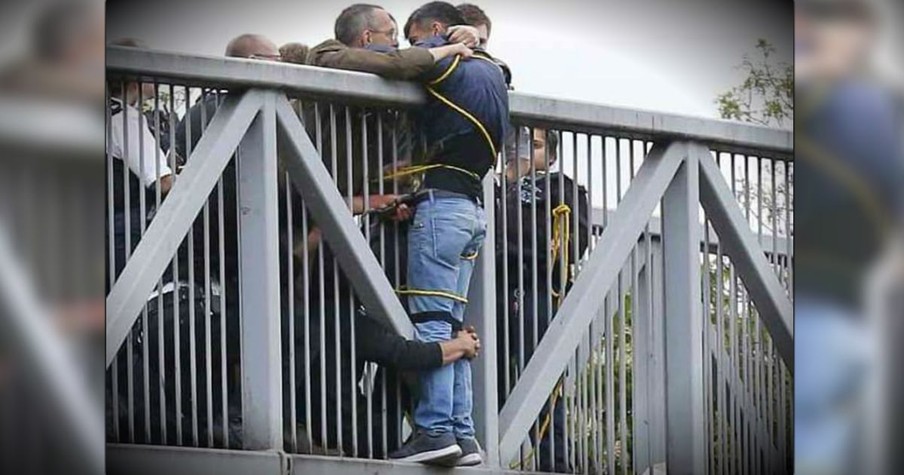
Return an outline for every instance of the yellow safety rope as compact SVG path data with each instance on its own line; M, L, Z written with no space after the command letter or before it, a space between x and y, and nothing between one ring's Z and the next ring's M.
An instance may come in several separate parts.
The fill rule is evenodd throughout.
M461 59L461 55L456 55L447 69L442 75L435 79L429 82L430 85L436 85L440 83L446 79L458 66Z
M428 92L440 101L452 109L460 114L473 124L481 133L487 142L493 157L494 164L498 153L489 133L486 128L476 117L441 94L432 87L438 85L449 77L459 65L461 60L461 55L456 55L452 62L445 72L437 78L429 82L426 88ZM444 168L464 173L477 180L481 180L481 176L471 171L458 167L446 164L423 164L404 167L383 176L383 180L389 180L422 173L431 169ZM485 60L492 61L485 57L477 55L473 56L474 57Z
M475 126L482 134L486 140L490 149L493 158L494 166L497 155L497 151L492 139L484 125L475 117L467 111L450 100L429 86L425 87L429 93L446 105L459 113L475 125Z
M564 264L568 269L568 243L570 239L570 218L571 208L566 204L562 203L551 211L552 217L553 233L550 245L551 257L550 262L556 262L559 255L559 250L562 249L562 257ZM541 424L534 446L530 449L523 459L514 462L510 465L510 469L522 468L533 456L545 436L551 422L551 416L564 383L560 379L553 391L550 400L550 408ZM559 292L550 290L556 301L556 310L561 306L564 289ZM571 280L570 274L567 279Z
M568 257L568 243L570 240L570 216L571 210L569 206L563 203L556 207L552 212L552 225L554 226L551 244L551 258L550 262L556 262L560 248L562 250L562 255L565 269L570 273ZM557 292L551 289L552 294L556 300L557 308L561 303L564 291ZM571 280L570 274L567 280Z
M442 291L418 289L410 289L403 287L398 288L395 292L399 295L428 296L447 298L451 300L466 304L468 303L468 299L453 293Z
M556 403L563 388L563 381L560 379L553 391L550 400L550 409L547 414L542 423L534 445L528 452L523 459L515 461L510 464L510 469L521 468L523 469L524 465L527 464L536 452L551 422L551 415L554 410Z
M467 174L473 178L480 180L480 176L474 172L458 167L446 164L425 164L421 165L416 165L401 167L393 172L383 176L384 181L422 173L428 170L438 168L445 168L450 169Z

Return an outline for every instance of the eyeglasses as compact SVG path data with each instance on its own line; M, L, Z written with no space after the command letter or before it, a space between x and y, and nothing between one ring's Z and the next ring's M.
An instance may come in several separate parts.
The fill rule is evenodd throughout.
M395 39L397 36L397 32L395 28L392 28L388 30L368 30L372 32L370 33L377 34L381 34L391 39Z
M247 57L250 59L257 60L282 61L282 55L278 53L276 54L253 54Z

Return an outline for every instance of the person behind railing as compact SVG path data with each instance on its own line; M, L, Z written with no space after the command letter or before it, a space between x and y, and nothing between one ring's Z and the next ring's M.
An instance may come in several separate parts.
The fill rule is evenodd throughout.
M310 49L308 46L302 43L294 42L288 42L279 47L280 61L292 64L305 64L307 55Z
M305 420L300 420L297 430L300 435L302 453L384 458L389 452L398 448L400 422L411 409L411 379L405 373L434 369L449 365L463 358L470 359L479 355L480 341L473 328L466 328L456 334L454 339L427 343L405 339L364 311L361 307L353 311L350 305L353 299L351 288L344 277L339 279L338 294L334 294L332 266L326 265L322 276L315 274L313 279L325 281L325 294L322 301L313 285L310 294L308 333L296 332L296 348L302 348L308 338L310 367L309 382L302 376L296 380L297 414L307 414L305 391L306 383L310 388L311 440L306 440ZM297 368L304 367L305 356L297 350L295 364ZM303 318L303 307L296 304L296 320ZM367 419L368 402L375 417ZM387 413L385 419L378 415L385 406ZM357 417L353 417L351 406L357 407ZM376 363L380 367L374 372L370 363ZM356 378L355 385L348 376L353 374ZM322 332L325 346L319 345ZM386 434L386 445L382 444L384 430Z
M492 22L484 10L476 5L468 3L463 3L456 6L457 9L461 14L466 24L473 26L477 29L479 39L477 46L478 49L488 50L492 26ZM499 65L503 72L507 86L512 90L512 74L508 65L497 57L493 57L493 60Z
M503 405L509 390L504 383L517 381L519 362L516 357L523 352L526 366L535 351L534 341L541 340L572 282L575 264L588 246L586 238L589 222L589 203L584 186L574 187L574 180L560 171L549 170L558 163L560 137L557 131L521 126L507 140L505 175L501 177L496 192L496 203L497 329L497 348L505 348L505 338L509 341L508 352L498 351L499 405ZM562 386L557 385L551 398L554 408L551 416L547 405L539 416L547 430L541 432L534 442L539 458L539 471L569 472L566 456L565 411ZM551 454L549 428L555 443L553 461ZM535 256L531 242L535 235L537 244ZM573 244L575 236L579 241L576 253ZM536 264L537 282L532 281ZM573 229L575 216L578 223L577 229ZM551 287L546 281L551 275ZM519 242L519 231L523 244Z
M112 168L107 171L113 181L113 216L109 217L114 224L115 274L119 275L126 263L126 233L129 233L130 251L134 250L141 238L142 226L146 224L156 207L156 190L166 196L172 184L172 172L167 161L167 155L161 148L152 132L149 121L144 118L139 98L153 98L155 91L153 85L134 81L113 81L109 84L110 96L108 106L110 110L110 135L107 142L107 153L113 157ZM122 39L112 43L119 46L140 47L140 43L133 39ZM141 194L145 200L144 218L146 223L142 223ZM128 170L126 183L123 177L125 173L125 166ZM126 230L126 214L130 224ZM126 194L129 204L126 208Z
M452 28L450 41L457 44L430 49L416 48L398 49L398 29L395 19L380 6L365 4L354 4L344 9L335 21L335 38L324 41L312 48L307 55L307 64L321 67L374 73L390 79L410 80L428 72L436 62L451 55L465 53L467 49L463 44L476 44L477 36L476 29L466 26ZM383 172L379 159L381 152L384 162L388 162L396 151L398 161L408 161L412 158L410 128L404 114L388 110L379 111L349 106L347 117L342 108L321 104L319 108L320 122L331 130L322 133L321 156L324 164L330 167L335 158L336 168L331 170L341 195L359 196L364 192L363 179L365 168L369 177L375 177ZM307 103L304 112L304 121L311 137L315 136L316 115L313 103ZM380 204L388 204L397 197L388 195ZM361 132L362 124L366 125L367 133ZM393 143L399 144L399 150L393 150ZM351 175L351 190L346 178ZM366 166L364 162L365 152L368 158ZM382 138L377 134L382 127ZM335 132L335 145L331 142ZM351 161L347 160L351 151Z
M446 3L432 3L420 8L408 22L406 32L411 43L423 47L428 55L413 49L397 51L396 22L383 8L366 5L355 5L346 9L337 21L336 40L317 45L308 56L309 64L376 73L391 78L434 82L434 93L451 95L452 100L465 100L465 107L477 112L477 127L466 118L459 118L454 110L448 111L434 104L422 114L420 123L436 158L449 163L433 163L425 179L433 181L427 201L416 204L423 210L412 229L424 229L425 222L440 202L450 211L457 206L464 221L450 222L451 228L428 233L441 239L434 248L443 248L452 266L432 265L419 250L430 243L409 240L408 288L399 293L409 295L419 338L427 342L449 340L452 327L459 327L464 308L461 295L466 294L473 261L483 237L482 209L479 204L480 173L490 169L492 160L488 160L485 167L470 162L484 154L492 158L507 124L508 108L504 78L498 67L487 68L482 61L459 67L460 59L472 56L471 50L458 42L466 34L469 44L477 46L474 27L452 27L465 22L454 6ZM453 367L422 373L422 395L414 419L419 428L414 438L390 458L443 463L479 464L482 460L470 417L470 365L459 360ZM467 174L464 178L443 173L455 169ZM461 242L449 242L452 235L468 238ZM453 428L453 407L456 411L458 431ZM442 139L447 147L441 156L438 145ZM442 281L426 282L428 276L443 277ZM408 236L427 237L423 231ZM458 399L453 405L453 395L457 392ZM455 391L456 374L460 383ZM419 64L406 63L406 58Z

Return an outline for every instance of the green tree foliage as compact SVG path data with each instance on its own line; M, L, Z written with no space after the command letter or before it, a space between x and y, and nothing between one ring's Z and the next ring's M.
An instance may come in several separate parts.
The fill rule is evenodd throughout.
M730 90L719 95L715 100L722 118L735 120L767 126L782 126L793 121L794 70L791 64L776 61L773 56L776 51L773 45L764 39L759 39L755 47L756 53L753 58L749 54L745 54L739 67L746 75L744 81Z

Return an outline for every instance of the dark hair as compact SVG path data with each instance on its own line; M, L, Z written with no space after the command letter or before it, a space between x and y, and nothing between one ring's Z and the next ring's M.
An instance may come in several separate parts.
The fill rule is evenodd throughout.
M335 39L348 46L350 46L361 33L366 29L371 27L373 22L373 14L375 10L382 10L383 8L377 5L363 4L354 4L344 9L337 18L335 22L334 29Z
M548 152L550 156L553 156L557 161L558 157L559 132L557 130L547 129L546 132L546 147Z
M465 23L463 16L452 4L440 1L435 1L426 4L420 7L411 14L406 23L404 29L404 34L407 39L411 28L415 23L421 25L428 22L436 21L447 27L455 25L460 25Z
M466 3L462 3L456 7L464 19L465 24L473 26L486 25L488 35L491 31L492 23L490 19L482 9L474 4Z

